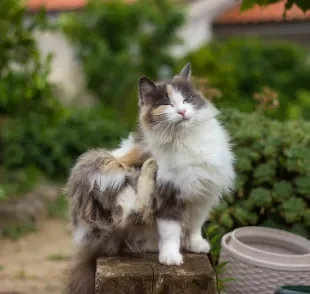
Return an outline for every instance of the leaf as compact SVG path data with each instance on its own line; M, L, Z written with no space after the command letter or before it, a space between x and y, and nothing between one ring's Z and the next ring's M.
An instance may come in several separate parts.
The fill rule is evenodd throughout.
M283 201L281 200L287 199L293 195L293 188L291 183L283 180L284 181L276 182L274 185L274 193L278 201Z
M242 3L240 10L243 11L248 10L253 7L256 3L256 1L254 0L244 0Z
M288 9L292 8L293 5L295 1L293 0L287 0L285 4L285 10L290 10Z
M216 267L215 270L216 274L218 274L224 271L225 269L225 268L229 262L230 261L222 261L224 262L220 262Z
M291 198L283 202L282 206L283 210L283 214L285 218L288 223L293 223L301 220L301 218L307 206L304 200L300 198L294 197Z
M215 237L211 238L210 243L211 243L211 247L214 248L219 247L222 236L223 235L218 234L220 235L216 235Z
M309 177L299 177L295 179L295 181L298 193L299 193L306 196L307 199L310 199L310 182Z
M256 206L257 207L263 208L261 207L267 208L271 206L272 204L272 200L271 193L268 189L264 188L257 188L252 190L249 196L248 201L254 203L252 204Z
M207 230L207 235L210 236L212 236L216 234L219 234L220 230L220 227L217 225L212 225L208 227L207 226L206 232Z
M227 228L231 229L232 228L234 223L233 224L233 220L230 215L228 211L224 211L226 212L223 212L220 218L220 224L226 227Z
M233 215L241 225L246 226L244 225L248 225L248 211L247 211L244 209L240 207L238 207L234 210Z
M310 4L308 0L295 0L294 2L299 8L305 12L310 9Z
M236 168L238 171L243 172L250 171L252 169L252 165L250 160L246 158L239 158L238 162L237 160Z
M264 163L266 164L262 164L257 167L254 172L254 177L257 183L262 183L266 182L267 183L272 182L274 177L276 173L276 171L273 165L269 163Z

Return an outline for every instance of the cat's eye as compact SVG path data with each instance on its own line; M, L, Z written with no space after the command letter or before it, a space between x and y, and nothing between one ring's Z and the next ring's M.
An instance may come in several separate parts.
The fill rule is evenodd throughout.
M191 98L193 96L189 96L189 97L183 100L183 104Z

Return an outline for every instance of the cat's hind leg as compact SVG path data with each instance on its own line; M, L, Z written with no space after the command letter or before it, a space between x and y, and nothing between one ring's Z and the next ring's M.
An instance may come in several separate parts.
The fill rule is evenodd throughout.
M136 202L138 207L136 208L140 215L140 220L143 224L147 224L152 222L154 214L154 205L155 201L154 197L155 181L155 176L157 169L157 164L154 158L150 158L144 162L143 166L142 166L140 175L138 179L137 186L137 197Z
M116 212L115 216L114 221L119 228L123 228L138 224L148 224L152 223L153 219L154 211L154 190L155 174L157 169L157 165L155 159L149 158L143 165L139 177L137 181L137 187L136 192L131 185L127 185L118 195L116 201Z

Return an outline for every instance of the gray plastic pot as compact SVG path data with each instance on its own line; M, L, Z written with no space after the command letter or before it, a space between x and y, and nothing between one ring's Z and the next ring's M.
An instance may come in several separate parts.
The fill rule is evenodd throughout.
M310 241L302 237L281 230L262 227L244 227L235 230L223 236L221 244L220 262L228 261L226 269L219 278L232 278L237 279L226 285L225 292L228 294L248 294L253 294L258 293L262 294L274 293L277 288L286 285L301 285L310 284Z

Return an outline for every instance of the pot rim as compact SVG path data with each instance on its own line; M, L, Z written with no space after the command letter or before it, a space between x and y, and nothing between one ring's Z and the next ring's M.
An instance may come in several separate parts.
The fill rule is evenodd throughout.
M306 239L297 235L280 230L261 227L256 227L245 227L237 229L224 235L221 242L222 248L224 250L238 259L242 259L244 262L263 267L287 271L301 271L310 270L310 242ZM309 247L309 253L299 255L274 253L252 247L244 243L238 239L238 236L252 236L259 237L263 235L273 239L273 241L278 241L285 242L289 245L293 246L296 245L307 250Z

